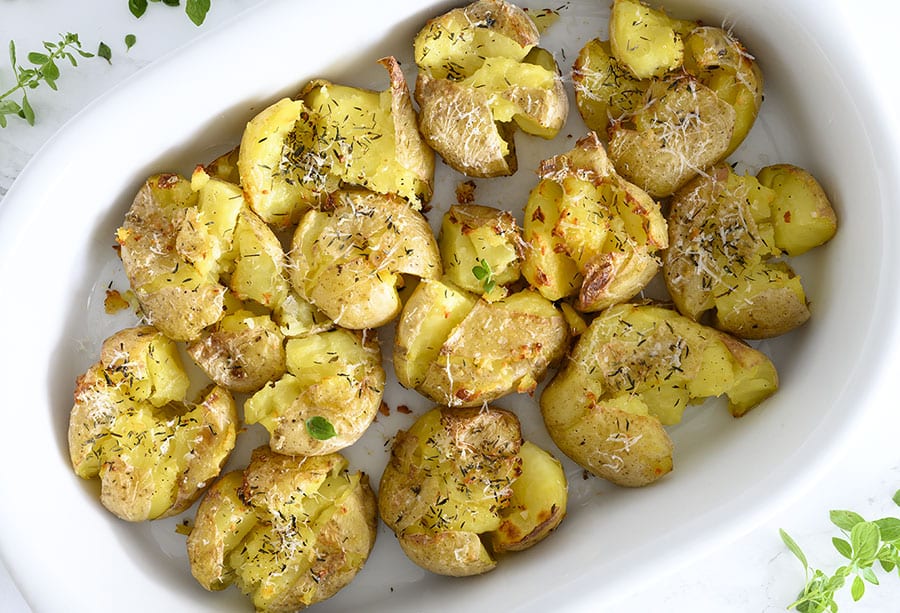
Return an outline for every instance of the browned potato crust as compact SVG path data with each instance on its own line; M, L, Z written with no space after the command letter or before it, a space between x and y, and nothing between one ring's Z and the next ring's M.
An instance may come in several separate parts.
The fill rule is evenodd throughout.
M233 583L251 597L257 611L267 613L288 613L328 599L350 582L365 563L376 538L376 504L366 476L360 472L349 474L347 461L337 454L305 458L278 455L264 446L253 451L249 466L242 472L234 471L216 482L202 502L187 542L187 548L193 576L207 590L221 590Z

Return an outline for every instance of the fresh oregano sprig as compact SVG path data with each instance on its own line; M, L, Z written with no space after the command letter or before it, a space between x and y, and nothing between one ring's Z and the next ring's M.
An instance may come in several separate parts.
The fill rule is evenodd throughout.
M482 282L485 293L490 293L495 288L496 284L495 280L493 278L493 272L488 262L482 258L477 265L473 267L472 272L476 279Z
M199 26L203 23L210 8L211 0L186 0L185 7L185 11L187 15L195 25ZM148 0L127 0L130 12L137 18L142 17L146 11L148 7ZM149 2L153 2L157 3L161 2L167 6L180 6L180 0L149 0Z
M56 42L43 42L44 52L28 52L27 59L31 66L23 66L18 63L16 48L13 39L9 43L9 60L17 84L0 95L0 128L6 128L9 116L18 116L34 126L35 113L28 98L28 91L35 89L44 83L53 90L57 90L56 82L60 75L60 64L67 60L72 66L77 66L77 55L85 59L94 55L83 50L77 34L66 33ZM21 93L21 100L17 101L11 98Z
M896 570L900 578L900 518L888 517L869 522L853 511L831 510L830 515L831 522L842 531L843 537L835 537L831 540L835 548L849 562L837 568L831 576L819 569L812 569L800 547L784 530L780 530L781 539L803 565L806 577L806 586L795 601L787 607L804 613L836 612L839 608L833 596L851 579L850 592L853 600L858 601L864 595L867 584L878 585L879 580L875 570L876 562L884 572L891 574ZM900 489L893 495L893 501L900 507Z

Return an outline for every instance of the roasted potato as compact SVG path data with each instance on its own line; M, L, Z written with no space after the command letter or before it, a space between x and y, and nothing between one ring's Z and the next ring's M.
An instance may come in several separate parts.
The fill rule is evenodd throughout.
M214 325L203 332L200 338L187 344L187 353L215 383L233 392L250 393L257 391L270 381L277 379L285 372L284 336L279 327L269 315L256 315L246 310L240 310L226 315Z
M382 476L378 498L379 511L383 520L396 534L403 550L413 562L434 573L455 576L482 574L496 567L496 558L490 553L526 549L546 537L562 520L566 512L567 486L561 464L547 452L528 442L523 443L518 419L511 412L487 406L483 408L457 409L438 407L421 416L409 430L399 432L394 440L390 460Z
M648 192L652 197L661 198L670 195L707 167L723 159L729 148L735 127L735 110L711 89L691 76L679 75L652 82L645 93L645 102L638 110L612 123L609 128L609 156L619 174Z
M261 423L271 434L270 446L274 451L292 455L322 455L343 449L359 439L374 419L381 402L385 381L378 341L373 333L353 332L339 328L331 331L288 340L286 346L286 374L256 392L244 405L244 416L247 423Z
M285 98L265 109L248 123L242 138L238 163L241 181L252 209L266 222L276 227L287 227L297 222L305 210L323 203L330 192L345 186L360 186L382 194L392 193L403 197L416 209L430 199L433 188L434 154L423 142L416 125L416 117L403 73L394 57L378 60L388 71L390 82L389 90L377 92L316 80L307 84L294 100Z
M423 279L407 300L397 326L393 355L395 372L402 386L414 389L436 402L454 407L478 406L510 393L532 392L550 365L559 360L566 351L570 328L563 314L550 302L535 291L525 290L493 302L481 300L444 282Z
M797 253L828 240L835 232L835 216L822 190L808 173L791 166L768 167L759 174L776 190L767 187L751 176L739 176L724 164L710 169L706 176L697 178L673 197L669 219L670 247L664 257L664 275L668 289L679 311L695 320L701 320L710 312L715 327L744 338L760 339L780 335L805 323L810 315L801 281L788 264L778 258L785 244ZM799 236L795 243L789 237Z
M178 175L166 174L150 177L138 193L116 236L126 274L148 321L174 340L190 341L199 337L203 329L216 323L225 313L225 294L229 287L240 300L252 300L268 308L274 308L287 296L289 285L284 270L284 253L276 235L246 205L241 189L236 185L209 176L202 167L198 167L190 181Z
M659 266L655 253L667 245L666 224L658 204L642 190L617 175L596 135L592 133L579 141L573 150L542 162L539 185L532 190L525 208L523 231L525 250L522 271L524 277L546 298L553 301L577 294L576 308L583 311L596 311L635 296L655 275Z
M85 479L99 478L101 483L100 501L110 512L127 521L139 521L175 515L187 509L217 476L235 444L238 417L234 401L226 390L218 387L208 389L196 405L185 401L189 380L182 367L175 344L152 326L124 329L104 341L99 361L78 378L69 422L68 437L70 458L76 474Z
M419 127L426 141L451 167L470 176L491 177L513 174L517 167L513 134L513 123L527 133L551 139L564 124L568 111L568 102L556 62L550 53L538 47L539 35L538 28L523 10L503 0L479 0L467 6L455 9L429 21L414 40L415 59L419 70L414 96L420 107Z
M404 283L402 274L425 278L438 278L441 274L441 262L436 240L425 218L399 197L360 190L347 190L331 194L324 209L307 211L295 232L290 256L291 267L290 276L295 291L325 313L335 324L352 329L376 328L392 320L400 311L401 303L397 290Z
M516 221L510 212L479 205L453 205L444 216L438 241L446 279L463 289L481 295L490 302L508 296L507 286L520 278L520 262L522 258L522 241Z
M190 340L199 336L202 330L222 318L226 287L219 282L218 255L229 249L227 242L242 204L228 197L204 199L208 204L216 203L224 205L201 211L198 206L199 193L192 191L189 180L175 174L161 174L150 177L138 192L116 235L126 275L148 321L174 340ZM212 184L216 188L224 186L220 181Z
M232 584L251 597L255 610L263 613L287 613L302 609L331 597L352 580L368 558L376 537L376 503L365 473L349 473L347 460L339 454L302 458L279 455L262 446L253 451L250 463L245 470L228 473L214 484L200 504L194 524L187 541L188 556L193 576L206 590L221 590Z
M564 366L543 391L539 399L543 418L550 436L563 452L593 474L623 486L642 486L653 482L672 470L672 443L663 426L678 423L686 406L713 396L727 395L732 415L741 416L775 391L778 384L777 373L772 363L764 354L721 332L701 325L670 309L652 305L619 304L598 315L579 339Z
M614 0L611 12L609 24L610 47L615 57L638 79L663 76L668 72L678 69L683 63L685 45L683 39L696 26L695 22L673 19L660 10L653 9L636 0Z
M666 197L706 168L730 155L746 137L756 119L762 100L763 76L753 57L730 31L694 22L674 19L635 0L615 0L610 19L610 41L591 40L582 48L573 67L573 79L579 111L590 129L609 134L610 154L618 172L656 197Z

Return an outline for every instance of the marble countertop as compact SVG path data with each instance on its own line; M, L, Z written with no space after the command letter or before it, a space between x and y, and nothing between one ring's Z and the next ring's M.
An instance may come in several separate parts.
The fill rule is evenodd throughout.
M842 562L830 542L837 533L828 518L829 509L852 509L871 519L900 512L890 498L900 487L900 412L895 404L885 408L849 443L847 453L816 479L813 485L750 532L643 586L638 592L625 594L609 611L782 611L804 583L803 570L779 539L778 528L784 528L800 543L814 566L831 570ZM112 64L100 59L83 60L78 68L63 67L58 93L43 87L28 94L37 116L33 127L14 117L0 133L0 200L35 153L70 119L91 101L174 49L260 5L266 0L215 0L205 24L198 29L179 10L152 3L143 19L135 20L128 11L126 0L0 0L0 44L14 38L21 56L62 32L79 32L84 49L95 53L101 40L112 50ZM900 8L888 0L860 2L870 14L854 13L846 25L846 33L870 49L872 62L883 61L890 78L883 83L900 99L900 88L894 63L900 55L900 38L890 29L900 22ZM840 601L842 611L871 612L900 612L900 582L894 574L879 586L870 586L862 602L852 603L847 589ZM0 567L0 609L9 613L30 612L5 568ZM6 64L0 64L0 92L10 87L10 71ZM126 52L124 36L134 34L138 42Z

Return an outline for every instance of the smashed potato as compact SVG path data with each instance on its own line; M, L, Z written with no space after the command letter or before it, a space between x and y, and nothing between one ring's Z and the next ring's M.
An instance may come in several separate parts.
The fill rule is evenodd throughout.
M478 294L491 301L505 297L508 293L506 286L520 279L520 262L522 258L522 241L516 221L510 212L479 205L453 205L444 216L438 240L446 279L463 289Z
M426 141L451 167L470 176L490 177L514 174L517 166L513 136L515 125L527 133L547 138L555 136L564 123L568 112L567 98L556 62L550 53L536 46L540 35L536 25L523 10L503 0L478 0L468 6L452 10L429 21L414 40L415 58L419 71L414 95L420 107L419 127Z
M376 537L376 503L366 475L360 472L349 473L347 460L338 454L304 458L295 458L274 453L265 446L253 451L250 463L245 470L228 473L214 484L202 501L187 542L188 556L193 576L206 590L221 590L233 584L250 597L256 610L262 613L289 613L307 607L331 597L350 582L366 562Z
M715 327L744 338L760 339L780 335L802 325L810 316L804 291L799 278L788 264L778 258L785 248L798 253L829 240L836 230L835 215L820 186L809 174L793 166L781 165L763 169L759 175L771 188L751 176L736 175L727 164L711 168L706 176L697 178L673 197L669 221L670 247L664 257L664 275L668 289L680 312L698 321L710 312Z
M247 424L260 423L271 433L270 447L276 452L294 455L322 455L343 449L359 439L374 419L381 402L385 383L385 373L382 367L380 347L374 333L354 332L339 328L331 331L288 340L286 346L286 374L262 388L244 403L244 414Z
M583 311L596 311L633 297L654 277L659 266L655 252L667 246L666 224L658 204L643 191L617 175L596 135L592 133L579 141L572 151L541 162L539 185L532 190L525 208L523 231L525 250L522 271L524 276L546 299L555 300L577 294L576 308Z
M672 470L672 444L663 426L678 423L686 407L710 397L727 395L732 415L741 416L774 392L778 384L777 373L772 363L764 354L721 332L698 324L670 309L652 305L620 304L598 315L579 339L565 365L544 390L540 398L541 410L548 432L562 451L593 474L623 486L644 486L656 480Z
M564 355L569 337L569 327L563 315L551 302L533 290L524 290L490 303L441 281L422 280L407 301L397 325L393 355L395 372L401 385L416 390L435 402L455 407L479 406L509 393L532 392L549 367Z
M418 209L432 197L434 160L432 151L424 144L417 128L417 119L399 62L392 56L378 60L388 71L390 82L388 91L375 92L319 80L312 81L299 93L296 100L283 99L264 110L249 122L242 137L238 163L241 181L252 209L266 222L277 227L287 227L296 223L305 210L323 203L330 192L343 187L359 186L382 194L395 193Z
M239 300L252 300L266 308L275 308L286 297L289 287L284 271L284 254L276 235L246 205L241 189L236 185L209 176L202 168L197 168L190 181L174 173L151 176L139 191L116 235L126 275L148 321L174 340L190 341L198 338L203 330L219 321L225 313L226 292L229 288Z
M413 562L434 573L455 576L480 574L493 569L497 563L493 553L525 549L545 538L565 517L567 498L567 485L561 465L550 454L529 442L523 442L518 420L512 412L487 406L483 408L461 409L435 408L419 418L409 430L399 432L394 441L389 462L382 476L378 498L379 511L383 520L396 534L403 550Z
M246 310L240 310L226 315L214 325L203 332L200 338L188 344L187 353L215 383L233 392L242 393L253 393L272 380L279 378L285 371L284 337L278 325L268 315L256 315Z
M657 198L667 197L707 167L726 158L743 142L755 121L762 101L763 76L754 58L729 30L672 18L635 0L615 0L610 19L610 41L591 40L581 50L573 66L573 79L579 111L590 129L609 135L610 156L619 173Z
M376 328L392 320L400 311L401 303L397 289L404 284L403 275L435 279L441 276L441 262L436 240L425 218L399 197L360 190L345 190L330 195L326 206L321 210L307 211L296 230L292 241L290 278L296 292L325 313L335 324L352 329Z
M235 404L230 394L219 386L208 389L196 405L185 401L189 381L182 367L175 344L152 326L124 329L104 341L99 361L78 378L69 422L68 437L70 458L76 474L85 479L99 478L101 483L100 501L110 512L127 521L139 521L175 515L187 509L219 473L235 444L238 418Z

